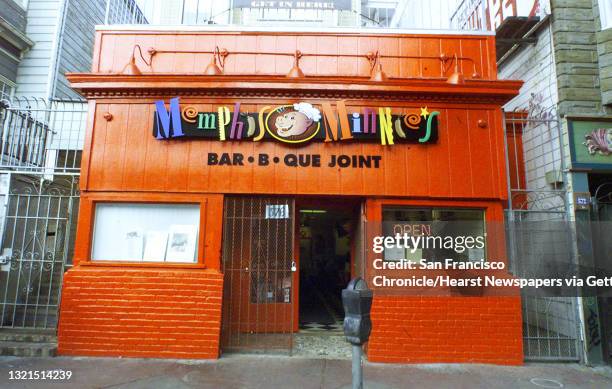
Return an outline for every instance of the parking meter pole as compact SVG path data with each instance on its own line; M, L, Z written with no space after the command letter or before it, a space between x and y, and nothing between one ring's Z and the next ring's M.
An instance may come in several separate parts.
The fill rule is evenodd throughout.
M363 379L362 362L363 352L362 345L368 341L371 330L371 325L370 314L373 296L372 292L362 278L358 277L349 282L347 288L342 290L342 298L345 316L343 324L344 333L348 342L352 344L352 389L363 389Z
M352 345L352 389L363 389L363 381L362 360L362 346L356 345Z

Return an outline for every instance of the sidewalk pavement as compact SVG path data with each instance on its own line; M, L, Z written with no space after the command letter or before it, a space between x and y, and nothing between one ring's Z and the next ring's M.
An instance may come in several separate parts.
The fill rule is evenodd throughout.
M225 356L217 361L198 361L104 358L28 358L0 357L0 388L118 388L122 389L245 388L275 389L350 388L351 376L351 363L347 360L331 360L276 356L232 355ZM365 384L364 389L445 388L533 388L612 388L612 370L608 367L590 368L574 364L546 364L532 363L517 367L469 364L403 365L366 363L364 369ZM73 371L70 381L23 381L9 380L9 370L49 370L60 369Z

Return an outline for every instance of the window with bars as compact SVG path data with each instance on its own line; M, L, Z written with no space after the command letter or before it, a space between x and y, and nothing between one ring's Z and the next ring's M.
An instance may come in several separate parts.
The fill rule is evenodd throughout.
M9 100L11 99L15 90L15 84L4 78L4 77L0 76L0 99Z

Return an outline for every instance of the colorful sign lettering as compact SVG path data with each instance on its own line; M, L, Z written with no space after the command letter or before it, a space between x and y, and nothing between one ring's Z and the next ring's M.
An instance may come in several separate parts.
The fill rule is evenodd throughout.
M318 106L305 102L276 106L264 106L256 113L242 112L240 103L235 103L233 107L219 106L214 112L200 112L192 106L181 107L177 97L171 99L168 106L162 101L156 101L155 108L153 135L159 140L181 138L205 138L223 141L252 141L275 140L283 143L300 145L313 141L331 142L346 141L376 141L384 145L392 145L396 143L433 143L437 141L438 133L438 122L437 118L440 113L436 111L431 112L425 107L403 114L392 114L390 107L364 108L359 112L350 112L342 100L333 104L325 102Z

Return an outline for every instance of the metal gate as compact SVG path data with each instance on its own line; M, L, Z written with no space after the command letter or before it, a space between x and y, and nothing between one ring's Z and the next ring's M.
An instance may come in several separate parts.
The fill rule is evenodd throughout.
M0 100L0 328L31 328L52 330L56 328L63 273L71 263L79 198L78 184L87 113L87 103L81 100L50 100L38 98L12 97Z
M525 359L537 361L579 361L581 356L579 305L576 297L558 297L529 295L522 290L523 347ZM513 273L530 279L529 269L547 267L547 263L554 267L556 263L575 263L574 250L574 232L570 223L565 222L565 212L550 210L547 211L532 209L531 211L514 210L508 217L507 229L509 252Z
M27 178L20 175L12 177L11 190L6 197L6 208L3 239L1 243L0 270L0 327L21 328L41 328L54 329L57 325L59 301L63 274L72 255L74 228L73 218L78 209L78 176L57 177L52 181L42 180L38 177Z
M593 221L592 232L594 260L597 268L604 269L608 274L611 270L610 259L610 253L612 253L612 242L610 239L610 233L612 230L612 182L604 182L596 187L592 198L591 216ZM608 361L612 361L612 297L607 295L599 297L599 304L601 319L604 347L604 351L607 353Z
M222 347L224 351L281 352L291 353L293 346L293 334L296 329L297 269L294 254L294 200L289 198L271 197L226 197L224 206L223 249L222 257L224 276L223 313L222 328Z
M506 214L509 263L513 273L520 277L522 269L537 266L547 267L547 262L564 261L569 264L576 264L574 244L575 232L567 221L568 206L563 174L565 170L562 141L561 127L554 110L545 110L530 102L530 107L525 111L505 113L504 121L506 133L509 198ZM528 295L522 292L523 342L525 360L554 361L577 361L581 359L580 317L578 299L574 297L552 297Z

